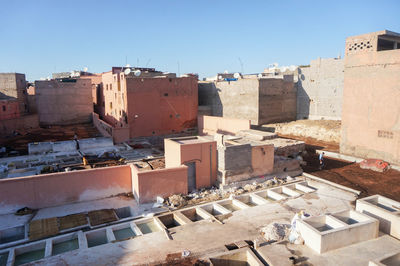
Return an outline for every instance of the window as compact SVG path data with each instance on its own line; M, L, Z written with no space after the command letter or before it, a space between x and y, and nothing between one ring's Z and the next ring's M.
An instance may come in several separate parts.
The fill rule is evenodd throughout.
M6 106L4 104L2 107L3 111L6 111Z
M117 97L117 93L115 93L115 100Z
M110 84L110 90L112 90L112 84Z
M110 102L110 109L112 109L112 102Z
M106 84L106 90L108 90L108 84Z
M382 38L378 38L378 51L391 50L400 49L400 44L395 40L391 40Z

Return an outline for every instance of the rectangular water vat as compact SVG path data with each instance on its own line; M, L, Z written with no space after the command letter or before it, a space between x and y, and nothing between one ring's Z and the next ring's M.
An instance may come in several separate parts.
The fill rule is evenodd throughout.
M349 211L345 211L336 213L333 215L332 216L349 225L355 224L357 223L364 222L368 221L368 218L363 215L361 215L355 211L351 210L347 210Z
M181 220L178 216L172 213L166 215L158 216L158 219L164 224L167 229L179 226L185 224L185 222Z
M270 190L264 190L266 191L257 192L253 194L257 195L270 202L273 202L285 199L287 198L278 193L274 192Z
M108 239L107 237L106 230L105 229L101 229L103 230L92 231L85 234L86 236L88 247L93 247L101 245L108 243Z
M116 240L120 241L130 239L136 236L136 234L132 229L130 225L131 224L124 224L124 225L113 227L112 230Z
M157 232L161 231L161 229L159 225L155 222L153 218L144 221L136 222L135 223L140 230L143 234L149 234L147 233Z
M23 225L21 226L13 227L0 230L0 244L3 244L12 242L24 239L25 237L25 226Z
M260 197L255 196L257 195L253 195L249 194L251 195L243 195L236 198L237 200L241 201L241 202L246 204L251 207L252 207L265 204L269 202L268 201Z
M210 218L211 217L206 215L200 211L197 210L197 208L192 208L182 211L181 212L181 213L193 222L199 221Z
M379 220L379 229L383 232L399 239L400 239L400 202L395 201L380 195L376 195L357 200L356 205L356 210Z
M274 188L270 189L270 190L280 194L286 197L297 197L301 195L302 193L297 192L290 188L294 188L294 185L288 185L290 186L286 186Z
M257 257L249 248L243 248L241 249L237 249L219 254L209 258L213 266L259 266L264 265Z
M209 213L214 216L222 215L230 213L230 211L217 204L213 203L215 204L210 204L203 206L201 206L201 208Z
M8 252L4 252L0 253L0 266L5 266L7 265L7 261L9 256L9 252L7 251Z
M234 212L243 209L248 208L248 206L242 202L237 200L223 200L225 201L220 201L217 203L226 209L232 212Z
M296 226L304 240L306 245L315 251L320 254L332 250L344 247L353 244L369 240L378 237L378 230L379 224L377 220L369 217L360 213L351 214L351 211L343 211L328 215L306 218L303 220L298 220ZM351 217L351 221L347 219ZM342 219L348 222L342 221ZM358 221L355 224L354 221Z
M302 193L310 193L316 191L316 189L309 186L307 182L298 182L300 183L295 183L294 185L296 190L301 192Z
M75 233L70 235L60 237L53 239L52 246L52 256L64 253L70 251L75 250L79 248L79 244L78 235L79 234Z
M15 249L15 258L14 265L19 265L39 260L44 258L45 254L45 248L46 244L45 241L41 241L43 242L36 243L34 244L21 247Z
M115 212L120 220L121 219L127 218L132 216L130 207L128 206L124 207L116 209L115 208Z

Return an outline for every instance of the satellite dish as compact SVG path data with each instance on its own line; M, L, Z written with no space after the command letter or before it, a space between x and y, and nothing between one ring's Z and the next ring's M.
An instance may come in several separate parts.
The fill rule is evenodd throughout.
M225 69L224 74L228 74L229 73L227 69L226 71Z
M234 73L234 78L239 79L241 77L239 73L235 72L237 73Z
M86 72L88 71L88 67L84 67L83 71Z
M128 68L124 70L124 74L127 75L129 75L131 73L131 69L129 68Z
M141 75L141 71L139 70L135 70L134 73L135 76L137 77Z
M222 80L222 76L218 76L218 79L221 80Z
M258 78L262 78L262 74L260 72L257 76Z

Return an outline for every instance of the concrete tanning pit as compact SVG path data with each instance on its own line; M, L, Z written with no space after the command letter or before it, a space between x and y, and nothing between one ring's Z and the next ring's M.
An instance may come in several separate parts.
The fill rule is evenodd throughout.
M213 266L259 266L264 265L257 257L249 248L244 248L240 249L237 249L219 254L215 256L209 258Z
M118 218L121 219L127 218L132 216L131 210L129 206L125 206L127 207L123 207L121 208L115 209L115 212Z
M376 260L372 261L369 262L368 266L396 266L400 265L400 251L397 251L399 252L389 254Z
M154 232L158 232L162 230L161 226L152 218L150 219L135 223L136 225L140 230L143 234L153 233Z
M267 191L263 191L254 193L256 195L262 198L267 200L269 202L274 202L286 199L287 198L280 194L270 190L265 190Z
M0 230L0 244L3 244L12 242L24 239L25 237L25 226L21 225L23 226L19 226L5 229Z
M165 227L169 229L175 227L186 224L185 221L176 214L173 213L165 215L159 216L158 217L158 218Z
M227 214L231 212L220 205L215 203L214 204L210 204L200 207L200 208L204 210L210 214L214 216L218 216Z
M288 198L294 197L298 197L302 195L304 193L300 193L296 191L293 189L291 188L294 188L294 185L288 185L290 186L286 186L274 188L270 189L270 190L280 194L285 197Z
M79 248L79 245L78 234L76 233L73 234L61 237L59 237L53 240L52 245L52 256L64 253L70 251L75 250Z
M357 200L356 205L356 210L379 220L379 229L383 232L399 239L400 239L400 203L380 195L375 195L369 197Z
M239 210L248 208L249 206L238 200L234 199L232 200L228 200L220 201L217 203L226 209L232 212L238 211Z
M5 265L3 266L7 265L8 258L9 256L9 252L3 252L5 253L0 253L0 264L1 266Z
M243 203L247 204L248 206L252 207L269 203L269 202L261 197L258 196L254 194L248 194L250 195L245 195L235 198Z
M180 212L190 220L193 222L202 221L200 220L208 219L212 216L211 215L204 211L202 211L196 208L191 208Z
M307 218L297 221L296 226L305 242L305 245L320 254L332 250L344 247L353 244L369 240L378 237L378 230L379 224L377 220L352 210L348 210L326 215Z
M44 241L30 245L18 248L15 249L15 256L14 265L19 265L39 260L44 258L45 254L45 249L46 243Z
M112 229L114 236L117 241L120 241L129 239L133 238L138 235L136 233L130 225L131 224L122 224L124 225L114 226Z
M108 239L107 237L106 230L105 229L101 229L103 230L92 231L85 234L87 240L88 248L93 247L101 245L108 243Z

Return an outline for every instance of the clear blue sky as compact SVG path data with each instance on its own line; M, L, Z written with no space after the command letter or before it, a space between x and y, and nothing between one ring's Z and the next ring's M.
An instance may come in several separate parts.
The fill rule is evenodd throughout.
M88 67L90 72L101 72L110 70L111 66L125 65L126 57L129 64L153 67L163 71L178 72L178 60L180 67L180 73L199 73L201 77L210 76L225 70L232 72L241 70L238 57L242 60L245 73L261 72L269 64L277 62L281 65L308 64L310 60L320 57L335 57L344 54L345 37L386 29L400 32L400 0L324 1L320 0L230 1L135 1L131 0L117 1L82 1L0 0L0 72L18 72L26 74L29 81L49 76L53 72L76 70Z

